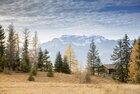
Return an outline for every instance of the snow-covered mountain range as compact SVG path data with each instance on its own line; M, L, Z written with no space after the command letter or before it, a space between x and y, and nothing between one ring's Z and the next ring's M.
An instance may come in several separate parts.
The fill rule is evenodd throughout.
M50 56L53 63L55 60L56 54L57 54L59 50L63 56L65 50L67 47L69 43L71 43L77 59L82 66L86 65L87 57L87 53L89 49L89 45L90 45L92 39L94 39L96 45L99 52L99 53L102 63L113 63L110 60L111 55L113 51L113 49L117 43L117 41L115 40L110 40L105 38L101 36L85 36L69 35L64 35L59 38L55 38L52 40L42 44L41 46L43 50L46 49L50 52Z

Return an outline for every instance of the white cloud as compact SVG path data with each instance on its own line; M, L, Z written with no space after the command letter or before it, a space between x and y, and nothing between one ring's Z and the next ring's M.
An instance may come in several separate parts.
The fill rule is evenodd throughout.
M6 25L10 23L14 23L18 31L22 31L23 28L26 27L30 29L32 31L38 31L39 36L41 37L41 41L44 42L58 36L65 34L79 34L84 35L82 34L89 35L93 34L102 35L112 38L119 38L115 35L119 35L125 33L132 33L132 31L136 33L140 33L138 31L140 28L134 29L126 29L122 26L128 26L135 25L140 26L140 18L139 20L140 13L129 13L111 12L99 12L97 11L107 6L129 6L140 5L139 0L99 0L92 2L88 2L85 0L1 0L0 3L0 21L2 25ZM48 38L46 37L44 36L48 36ZM135 37L135 34L131 34L134 35ZM7 2L9 1L10 3Z

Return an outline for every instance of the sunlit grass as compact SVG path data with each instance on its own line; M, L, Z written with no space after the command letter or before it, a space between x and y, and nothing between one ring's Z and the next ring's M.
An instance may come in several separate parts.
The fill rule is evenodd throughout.
M52 78L46 77L46 73L42 72L44 73L39 73L37 77L35 77L36 81L35 82L31 82L27 81L28 74L16 73L11 74L13 75L6 75L2 73L0 75L0 94L140 94L140 85L127 84L123 84L117 83L110 79L98 77L92 77L92 81L91 84L80 84L79 81L79 76L75 75L69 75L58 73L56 73L54 78Z

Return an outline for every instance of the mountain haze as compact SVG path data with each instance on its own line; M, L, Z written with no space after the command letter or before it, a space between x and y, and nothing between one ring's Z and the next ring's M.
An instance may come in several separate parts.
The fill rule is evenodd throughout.
M81 66L85 66L86 64L87 57L87 53L89 49L89 45L90 45L92 39L94 39L96 45L99 52L100 57L102 61L102 63L111 63L110 58L110 57L117 42L118 41L113 40L109 40L101 36L85 36L69 35L64 35L59 38L55 38L52 40L42 44L41 46L43 50L46 49L50 52L50 56L52 61L54 62L55 60L56 55L59 50L63 56L64 54L64 52L68 45L69 44L71 43L77 59L81 65Z

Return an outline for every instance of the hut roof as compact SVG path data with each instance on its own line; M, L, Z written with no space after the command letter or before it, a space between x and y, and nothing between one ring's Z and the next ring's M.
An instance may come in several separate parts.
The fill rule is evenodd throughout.
M115 69L115 64L104 64L103 66L107 68L108 69Z

